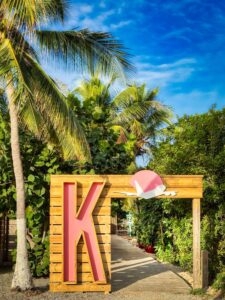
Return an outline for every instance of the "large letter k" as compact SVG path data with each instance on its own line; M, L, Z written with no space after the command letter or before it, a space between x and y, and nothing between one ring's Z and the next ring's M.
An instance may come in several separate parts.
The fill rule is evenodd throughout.
M83 201L77 213L76 214L77 200L77 183L64 183L64 253L63 257L64 261L64 281L70 281L77 283L77 249L78 243L82 235L87 248L88 255L93 277L93 281L97 283L106 283L106 279L103 264L93 220L92 213L99 197L104 187L105 182L93 182L86 197Z

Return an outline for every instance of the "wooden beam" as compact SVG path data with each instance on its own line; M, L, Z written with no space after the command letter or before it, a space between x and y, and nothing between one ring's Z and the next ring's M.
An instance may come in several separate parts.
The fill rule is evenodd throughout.
M60 180L71 182L69 181L73 180L78 183L78 196L81 197L86 194L89 188L90 183L97 180L104 180L106 183L105 188L100 197L117 198L127 198L127 195L122 193L136 193L135 189L131 185L131 181L132 175L51 175L51 197L56 207L57 201L60 201L60 191L61 189ZM202 198L203 196L203 192L202 185L203 175L162 175L161 178L168 191L175 191L177 195L173 196L159 196L156 198L187 198L185 199ZM137 198L134 196L130 198Z
M201 200L199 199L193 199L192 201L192 205L193 225L193 288L195 289L202 288L201 268L201 257L200 238L200 221L201 203L200 205Z

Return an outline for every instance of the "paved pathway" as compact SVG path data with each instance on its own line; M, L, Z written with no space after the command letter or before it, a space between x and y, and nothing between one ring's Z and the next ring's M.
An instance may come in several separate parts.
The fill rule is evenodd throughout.
M121 291L121 290L129 292L146 292L169 293L176 295L179 294L186 295L190 295L191 287L186 281L177 274L172 271L169 267L156 261L153 257L137 247L132 245L129 241L119 236L113 235L112 238L112 292Z

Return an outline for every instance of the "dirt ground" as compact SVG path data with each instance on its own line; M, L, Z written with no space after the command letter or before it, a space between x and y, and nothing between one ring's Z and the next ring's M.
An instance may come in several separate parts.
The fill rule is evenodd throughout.
M189 294L173 294L162 292L136 291L129 291L129 289L122 289L111 293L107 295L103 293L54 293L50 292L48 284L49 282L48 278L44 278L34 279L34 284L37 288L32 291L28 291L24 293L18 292L12 292L10 289L13 274L11 269L7 268L2 268L0 271L0 300L27 300L31 299L38 300L73 300L71 299L80 300L88 299L91 300L136 300L205 300L209 300L213 299L216 300L220 300L225 299L222 295L218 294L213 296L207 295L200 296Z
M202 297L198 297L191 295L168 295L160 293L161 294L152 293L152 295L148 293L132 292L117 291L107 295L103 293L55 293L49 292L48 287L48 278L34 279L34 283L38 289L33 291L28 291L24 293L18 292L14 292L10 291L10 287L12 278L12 271L7 268L2 268L0 274L0 299L3 300L26 300L30 299L39 300L57 300L72 299L81 300L86 299L95 300L99 300L103 299L108 300L120 300L124 299L131 300L137 299L148 300L159 300L163 299L168 300L181 300L204 299ZM205 299L209 298L204 298Z

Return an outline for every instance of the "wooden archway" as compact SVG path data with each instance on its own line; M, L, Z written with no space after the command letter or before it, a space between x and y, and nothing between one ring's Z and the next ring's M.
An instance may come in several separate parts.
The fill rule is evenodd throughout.
M134 188L130 185L131 175L51 175L50 215L50 291L57 291L71 292L80 291L98 291L111 292L111 286L110 282L111 274L110 267L111 261L111 238L110 234L111 216L111 198L126 198L121 192L135 193ZM176 191L176 196L170 197L180 199L184 198L192 200L193 224L193 288L202 288L200 236L200 203L203 196L203 191L202 184L203 176L199 175L167 175L161 177L168 191ZM167 196L160 196L157 198L171 198Z

